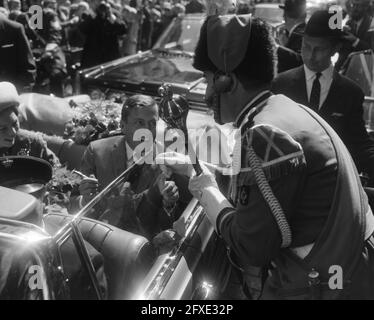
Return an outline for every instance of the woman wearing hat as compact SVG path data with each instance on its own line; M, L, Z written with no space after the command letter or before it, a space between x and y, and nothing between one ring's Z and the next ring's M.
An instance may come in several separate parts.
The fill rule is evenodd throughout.
M18 116L19 97L16 88L10 82L0 82L0 156L16 155L31 156L44 159L53 165L57 165L59 162L57 158L52 151L47 148L46 143L40 136L24 130L20 130Z

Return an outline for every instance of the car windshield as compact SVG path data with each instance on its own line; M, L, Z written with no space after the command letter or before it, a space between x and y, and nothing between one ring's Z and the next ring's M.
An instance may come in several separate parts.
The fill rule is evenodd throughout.
M273 5L275 6L256 6L255 8L254 15L255 17L260 18L269 23L282 23L283 21L283 10L278 7L278 5Z
M205 18L200 14L195 15L187 15L182 18L175 18L169 26L161 36L156 44L155 43L154 49L170 49L181 50L187 52L193 53L195 49L199 35L201 26Z

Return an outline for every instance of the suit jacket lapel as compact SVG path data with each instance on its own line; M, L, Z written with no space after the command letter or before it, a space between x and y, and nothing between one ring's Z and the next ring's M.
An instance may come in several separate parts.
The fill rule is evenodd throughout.
M125 138L123 135L122 139L119 139L113 146L113 148L111 154L111 164L113 173L115 177L119 176L121 173L127 169L127 156L125 144Z
M371 17L367 16L365 16L357 32L357 36L360 38L364 38L365 35L367 31L368 30L371 23Z
M335 103L332 103L332 101L340 101L339 97L341 96L341 91L339 90L340 82L341 79L339 74L334 70L333 76L333 80L330 87L328 94L324 102L319 111L320 114L330 114L332 110L335 106Z

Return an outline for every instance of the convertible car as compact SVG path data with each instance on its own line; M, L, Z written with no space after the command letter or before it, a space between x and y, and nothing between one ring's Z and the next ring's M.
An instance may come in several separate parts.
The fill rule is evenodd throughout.
M143 299L206 299L217 298L222 294L229 272L229 263L226 257L226 250L207 219L201 206L193 199L185 206L183 212L176 222L179 235L171 230L165 230L158 235L157 246L154 239L147 239L132 228L130 232L124 226L119 227L119 218L127 204L119 205L120 192L126 182L132 182L141 166L136 162L103 190L76 215L68 215L60 213L50 213L43 216L43 223L38 226L31 222L40 214L40 206L37 199L27 194L0 186L0 198L6 197L7 201L0 210L0 264L1 268L0 287L0 299ZM95 267L97 261L89 253L88 246L92 247L102 255L107 286L106 294L101 290ZM227 184L222 177L219 183ZM75 293L78 287L80 294Z

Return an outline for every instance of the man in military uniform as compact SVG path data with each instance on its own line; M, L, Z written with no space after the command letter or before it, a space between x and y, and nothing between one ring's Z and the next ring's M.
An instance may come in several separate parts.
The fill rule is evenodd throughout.
M283 45L287 48L292 50L300 54L301 49L302 37L306 24L305 25L306 13L306 0L286 0L284 4L279 5L280 8L284 10L284 17L285 23L284 30L283 34L280 39L282 45Z
M175 171L191 175L189 188L205 209L208 218L228 247L233 264L241 271L244 292L251 298L276 299L329 299L358 298L374 299L374 219L353 162L345 146L328 124L314 112L281 95L273 95L269 90L274 74L274 48L271 37L264 23L247 15L239 16L209 16L203 25L195 52L194 66L205 73L207 81L206 99L217 102L215 119L222 123L232 123L241 130L240 148L234 149L233 169L237 171L232 177L232 189L228 198L219 190L214 175L203 165L203 174L195 176L190 165L176 165L175 160L186 161L186 157L178 154L165 154L157 159L159 163L163 161ZM329 287L330 271L335 265L340 271L340 287ZM235 150L241 150L240 156Z
M53 165L58 165L59 161L52 151L47 148L46 143L40 135L24 130L20 130L18 116L19 111L18 108L20 103L17 91L13 84L6 82L0 82L0 156L18 155L31 156L44 159Z

